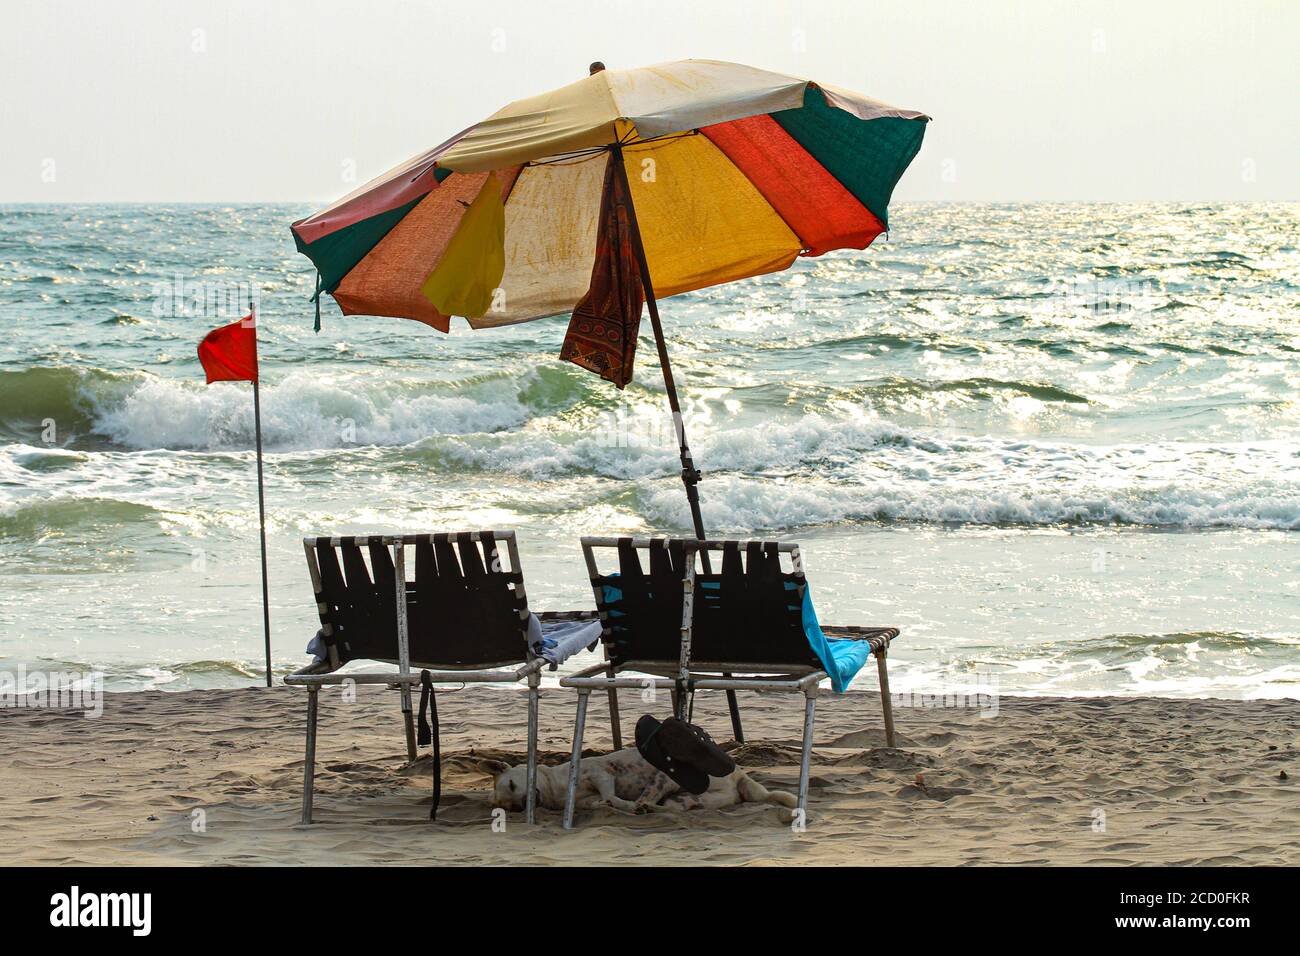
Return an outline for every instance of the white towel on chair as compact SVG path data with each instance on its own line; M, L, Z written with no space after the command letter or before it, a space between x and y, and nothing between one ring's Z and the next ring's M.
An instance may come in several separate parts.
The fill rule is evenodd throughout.
M603 626L599 620L587 622L558 622L548 627L545 634L537 615L530 612L528 626L528 643L534 654L541 657L551 664L557 665L600 639Z

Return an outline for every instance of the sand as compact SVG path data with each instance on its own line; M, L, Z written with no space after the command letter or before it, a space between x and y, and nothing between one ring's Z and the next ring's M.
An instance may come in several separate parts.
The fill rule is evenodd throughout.
M1300 701L1002 698L996 717L965 709L899 709L897 749L884 748L877 695L860 691L819 700L807 831L793 832L769 805L636 816L609 810L580 814L578 830L563 832L558 812L543 811L534 828L512 814L503 833L493 829L483 757L522 761L525 699L512 688L442 692L444 795L438 822L429 823L429 760L407 768L396 693L372 686L346 704L333 689L322 696L315 826L299 826L305 692L283 688L108 695L102 716L88 721L80 712L19 708L0 711L0 833L11 864L811 864L1300 864L1300 804L1295 787L1300 747ZM795 790L802 706L797 697L749 695L741 698L749 743L733 753L768 788ZM567 760L574 707L573 692L551 688L543 696L541 730L546 762ZM723 699L701 694L695 717L721 740L730 738ZM594 696L586 743L599 751L610 746L607 711ZM640 710L631 694L623 705L628 729Z

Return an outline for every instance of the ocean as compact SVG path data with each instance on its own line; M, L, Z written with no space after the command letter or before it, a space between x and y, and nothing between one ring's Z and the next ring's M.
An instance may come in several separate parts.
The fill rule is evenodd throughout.
M800 260L790 271L663 300L662 308L710 533L798 541L822 621L900 626L890 668L895 691L1250 698L1300 695L1300 204L905 204L892 209L892 231L867 250ZM687 533L689 522L655 351L645 322L634 382L623 392L558 358L565 317L477 333L458 322L449 337L404 319L343 318L330 300L313 334L312 269L294 250L288 226L312 207L289 205L6 205L0 215L0 669L103 671L108 690L256 685L262 649L252 397L248 384L206 384L194 350L205 331L243 315L250 294L259 303L274 665L281 674L305 663L304 646L318 627L300 540L305 534L513 527L519 534L530 602L536 609L592 606L577 538L585 533Z

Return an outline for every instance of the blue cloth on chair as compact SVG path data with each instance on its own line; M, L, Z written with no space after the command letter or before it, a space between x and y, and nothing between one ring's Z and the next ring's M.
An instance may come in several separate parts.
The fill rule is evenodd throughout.
M536 614L530 613L528 624L528 644L534 655L543 658L548 664L557 665L564 663L568 658L599 641L603 627L600 621L550 622L542 623Z
M810 588L805 585L801 611L803 628L810 645L821 661L831 681L833 690L837 693L845 693L851 682L872 655L869 642L843 639L828 639L822 631L812 602Z

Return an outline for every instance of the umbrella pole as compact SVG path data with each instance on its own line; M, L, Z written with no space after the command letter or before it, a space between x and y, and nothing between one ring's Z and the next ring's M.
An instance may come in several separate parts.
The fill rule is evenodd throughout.
M695 535L700 540L706 539L697 486L701 476L693 461L686 436L684 423L651 278L620 145L611 146L610 162L616 163L616 172L620 176L627 201L630 234L638 264L678 443L682 468L681 475L691 512ZM726 694L735 741L744 744L744 737L735 690L727 690ZM712 574L708 550L700 550L700 556L704 573Z
M696 537L701 540L706 538L696 485L702 476L693 461L685 433L684 422L666 345L656 299L625 167L623 163L621 145L612 145L610 161L616 163L616 172L620 177L627 200L629 228L643 286L679 448L682 467L681 477L684 484L690 507ZM709 573L707 552L701 552L706 573Z
M643 251L634 225L633 233L636 238L636 247L641 266L648 307L676 435L678 440L682 467L681 476L688 499L696 537L700 540L706 539L697 487L701 474L694 464L685 433L684 423L655 298L649 279ZM706 574L710 573L708 553L702 550L701 556Z

